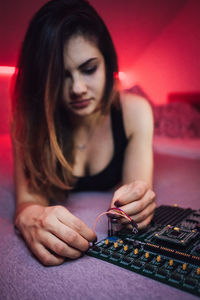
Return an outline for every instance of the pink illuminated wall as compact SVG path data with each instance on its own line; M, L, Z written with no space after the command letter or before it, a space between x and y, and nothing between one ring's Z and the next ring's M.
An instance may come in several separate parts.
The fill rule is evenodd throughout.
M4 75L0 74L0 134L4 134L8 132L9 126L10 110L9 91L10 75Z
M181 92L191 93L200 91L200 1L191 0L186 3L176 16L163 30L148 46L133 65L134 71L137 77L138 83L142 82L142 86L156 103L162 103L166 102L168 93L173 92Z
M113 38L118 54L123 87L129 87L138 83L156 104L166 103L168 94L172 92L200 92L200 86L199 82L200 74L200 0L195 0L112 0L90 0L105 21L109 28ZM1 1L0 16L1 21L0 32L1 45L0 50L0 66L15 66L19 48L25 32L29 20L32 15L47 0L20 0L16 1L10 0ZM8 109L8 95L9 77L4 75L0 75L0 99L1 103L0 108L0 134L9 117L6 116Z
M166 103L168 94L172 92L200 92L200 86L200 0L169 0L165 1L159 0L152 0L108 1L104 0L102 1L93 1L96 7L103 17L108 25L112 34L119 56L120 70L124 72L123 77L123 83L124 87L129 87L134 84L140 84L155 104Z

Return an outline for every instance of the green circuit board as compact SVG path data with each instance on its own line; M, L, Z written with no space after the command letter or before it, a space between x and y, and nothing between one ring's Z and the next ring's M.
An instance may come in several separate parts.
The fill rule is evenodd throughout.
M156 209L154 218L149 226L145 231L134 234L129 230L123 229L113 235L109 236L90 247L87 253L89 255L138 273L198 296L200 296L200 210L184 209L184 208L169 206L161 206Z

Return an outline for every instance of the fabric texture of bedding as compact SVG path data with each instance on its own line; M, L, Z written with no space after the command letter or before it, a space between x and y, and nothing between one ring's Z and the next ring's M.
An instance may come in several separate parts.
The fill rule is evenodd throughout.
M137 299L148 300L152 299L191 300L199 298L187 293L129 271L85 255L76 261L67 261L59 267L44 267L33 257L20 235L15 232L13 225L13 219L15 206L14 201L13 170L12 152L10 138L8 134L8 120L7 115L0 124L1 133L6 133L0 135L0 300L72 300L87 299L108 300L112 299L119 300L124 299L128 300ZM183 207L200 208L200 175L199 138L200 134L199 113L187 105L182 106L172 103L163 107L154 107L151 101L155 118L154 160L155 164L154 186L157 197L157 204L175 205L175 203ZM91 192L72 193L64 205L74 214L83 220L88 226L92 227L97 216L102 212L108 209L112 196L112 192ZM107 224L106 219L102 217L97 224L96 231L99 240L107 235ZM147 96L138 86L131 91ZM3 81L3 87L7 88ZM7 113L7 107L4 112Z
M129 271L85 255L79 259L74 261L66 261L63 265L55 267L45 267L38 262L31 254L20 235L16 234L13 226L14 204L14 199L12 157L11 145L9 136L5 135L0 137L0 142L1 146L0 151L0 225L0 299L3 300L39 300L55 300L102 299L106 300L115 299L154 299L189 300L198 299L197 297ZM186 157L179 157L172 155L155 152L155 174L154 183L158 205L165 204L172 205L176 203L183 207L193 207L195 210L199 208L199 194L200 179L199 175L200 165L200 159L193 159ZM70 211L88 224L91 228L98 214L108 209L112 196L112 192L83 192L71 194L65 204ZM106 219L102 217L97 224L96 231L99 240L107 235L107 224Z

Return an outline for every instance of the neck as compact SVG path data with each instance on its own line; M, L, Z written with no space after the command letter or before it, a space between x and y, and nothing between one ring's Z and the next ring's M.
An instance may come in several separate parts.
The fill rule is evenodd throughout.
M71 117L71 121L73 133L73 137L74 143L76 150L83 152L87 150L89 145L91 145L91 143L94 139L94 137L99 130L105 124L105 120L106 116L102 115L101 111L100 110L86 117L82 118L75 118Z

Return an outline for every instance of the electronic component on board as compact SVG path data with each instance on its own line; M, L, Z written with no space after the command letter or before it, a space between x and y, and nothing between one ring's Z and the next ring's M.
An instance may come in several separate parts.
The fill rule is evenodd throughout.
M176 206L161 206L156 208L154 217L150 225L144 231L138 231L137 224L127 215L119 209L113 209L100 215L108 214L108 237L96 243L88 249L88 255L98 258L140 274L154 279L198 296L200 296L200 232L199 228L200 220L200 210L195 211L190 208L186 209ZM123 216L126 220L126 226L120 220ZM127 223L131 228L127 228Z
M109 220L110 226L108 224L108 236L114 236L118 235L118 233L122 230L126 228L127 224L125 224L121 223L119 218L116 218L112 216L108 216ZM138 227L136 223L132 218L129 222L129 224L133 227L130 229L133 234L136 234L138 231Z
M168 225L158 232L156 232L154 236L156 240L159 240L162 244L163 242L166 244L173 244L180 247L184 247L194 239L198 234L199 233L195 230L190 230L183 228L176 227L169 225Z
M136 234L138 231L138 226L136 222L120 208L113 207L102 213L96 218L93 228L93 231L95 231L96 224L100 217L107 215L108 219L108 236L110 236L117 235L124 227L125 229L127 225L131 225L131 230L133 234ZM125 223L125 224L121 222L122 217L123 218L127 220L128 220L128 224Z

